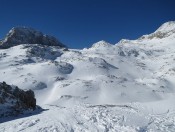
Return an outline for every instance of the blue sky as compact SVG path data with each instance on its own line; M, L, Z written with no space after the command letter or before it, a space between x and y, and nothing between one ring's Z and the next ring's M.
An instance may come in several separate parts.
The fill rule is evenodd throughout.
M70 48L79 48L90 47L94 43L101 40L105 40L113 44L117 43L120 39L124 38L131 39L135 39L141 36L141 35L150 33L157 29L161 24L168 21L175 20L175 0L0 0L0 38L3 38L8 31L13 27L18 26L25 26L32 27L43 32L43 33L52 35L56 37Z

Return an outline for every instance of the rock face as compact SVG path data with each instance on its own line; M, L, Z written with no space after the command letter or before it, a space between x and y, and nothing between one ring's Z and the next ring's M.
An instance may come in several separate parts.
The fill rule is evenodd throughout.
M35 110L36 108L36 101L34 93L32 90L24 91L20 89L17 87L8 85L4 82L2 83L0 83L0 117L13 116L18 116L16 115L21 114L25 111L28 110Z
M5 39L4 39L0 41L0 48L4 48L4 49L8 48L21 44L40 44L50 46L56 46L65 47L65 45L64 45L60 42L54 37L53 36L45 35L41 32L33 29L32 28L22 27L14 27L16 28L12 28L6 36Z

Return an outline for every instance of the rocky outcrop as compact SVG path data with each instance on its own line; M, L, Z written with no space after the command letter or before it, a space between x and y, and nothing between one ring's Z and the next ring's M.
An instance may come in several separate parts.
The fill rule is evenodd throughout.
M23 27L14 27L16 28L12 28L3 40L0 41L0 48L8 48L21 44L40 44L50 46L52 46L67 47L64 45L60 42L54 37L53 36L45 35L41 32L31 28Z
M35 96L33 91L31 90L24 91L20 89L16 86L11 86L3 82L4 83L0 83L0 117L15 116L16 116L23 113L24 111L31 110L35 110L36 108L36 101Z

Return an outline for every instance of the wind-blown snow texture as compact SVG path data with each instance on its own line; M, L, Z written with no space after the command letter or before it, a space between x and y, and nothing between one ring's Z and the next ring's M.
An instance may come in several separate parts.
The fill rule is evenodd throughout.
M175 22L173 21L164 24L152 34L145 35L136 40L128 40L124 39L114 45L108 43L104 41L96 42L91 48L79 50L73 49L65 50L57 46L48 46L40 44L23 44L12 47L8 49L0 49L0 82L4 81L11 84L27 89L32 88L35 93L38 105L47 110L40 114L3 123L0 124L0 131L5 131L9 132L16 131L54 131L83 131L126 132L156 132L175 131L175 66Z

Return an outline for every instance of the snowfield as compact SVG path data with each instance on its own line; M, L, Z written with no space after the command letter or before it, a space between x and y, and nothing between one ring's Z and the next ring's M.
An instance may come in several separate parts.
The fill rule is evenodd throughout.
M175 131L175 46L175 22L173 21L164 24L153 33L148 35L145 35L136 40L128 40L124 39L114 45L104 41L100 41L94 44L89 48L85 48L81 50L75 49L70 49L66 50L57 46L49 46L38 44L22 44L6 49L0 49L0 82L4 81L11 85L15 85L25 90L30 89L34 90L38 105L42 107L43 111L37 114L30 114L22 115L18 117L10 117L6 119L0 119L0 132L16 132L20 131L37 132L87 132L173 132Z

